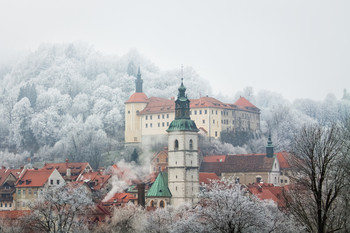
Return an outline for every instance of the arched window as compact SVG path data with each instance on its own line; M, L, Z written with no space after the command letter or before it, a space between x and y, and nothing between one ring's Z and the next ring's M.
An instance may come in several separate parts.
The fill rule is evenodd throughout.
M179 145L178 140L175 140L174 146L174 150L177 151L179 147Z
M163 200L161 200L159 204L160 207L163 208L165 207L165 204Z
M262 178L261 176L257 176L256 178L256 182L259 183L261 182Z
M155 204L153 200L151 200L150 205L151 207L155 207Z
M193 141L194 140L190 139L189 144L189 149L192 150L193 150Z

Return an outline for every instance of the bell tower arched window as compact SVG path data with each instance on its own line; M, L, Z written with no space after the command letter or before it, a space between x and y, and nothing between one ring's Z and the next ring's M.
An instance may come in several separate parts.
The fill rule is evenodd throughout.
M178 140L175 140L174 145L174 149L176 152L179 148L179 144Z
M193 140L191 138L189 141L189 149L192 150L193 150Z

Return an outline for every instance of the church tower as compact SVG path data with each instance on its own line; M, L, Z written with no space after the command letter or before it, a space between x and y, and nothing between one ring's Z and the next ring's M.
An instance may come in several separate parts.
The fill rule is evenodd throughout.
M182 83L178 90L179 91L177 99L175 102L175 118L171 123L167 130L168 134L168 187L172 194L171 203L174 206L178 206L186 202L189 203L198 203L199 185L199 169L198 146L198 130L194 121L190 119L190 102L185 93L186 89Z
M148 102L148 98L145 93L142 92L142 88L143 80L141 79L141 75L140 68L138 68L137 78L135 81L135 93L131 95L131 97L125 103L125 143L130 144L139 144L142 140L142 135L141 118L138 114L146 107Z

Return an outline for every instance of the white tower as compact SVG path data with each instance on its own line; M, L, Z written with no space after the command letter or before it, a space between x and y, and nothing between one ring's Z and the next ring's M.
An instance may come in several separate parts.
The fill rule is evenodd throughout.
M175 110L175 120L173 120L167 130L168 134L168 186L172 194L171 203L174 206L178 206L186 202L189 203L198 203L199 185L199 169L198 146L198 130L194 121L190 119L189 109L190 102L185 93L186 89L182 82L179 88L178 98L175 102L176 105Z

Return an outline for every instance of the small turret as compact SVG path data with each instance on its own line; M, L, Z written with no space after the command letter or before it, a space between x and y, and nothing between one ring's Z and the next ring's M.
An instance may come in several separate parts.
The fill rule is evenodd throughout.
M137 93L141 93L144 91L142 90L143 80L141 78L140 67L138 67L137 79L135 80L136 92Z
M268 158L272 158L274 154L274 148L271 138L271 133L270 131L269 135L266 148L266 155Z

